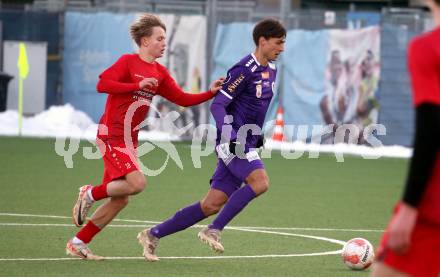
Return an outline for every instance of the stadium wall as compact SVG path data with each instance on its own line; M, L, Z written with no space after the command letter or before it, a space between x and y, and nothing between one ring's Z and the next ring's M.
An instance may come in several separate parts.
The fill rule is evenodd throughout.
M424 27L425 16L417 12L350 13L336 12L334 24L330 26L325 23L324 16L324 11L309 11L296 11L285 16L283 20L290 30L321 30L337 28L361 27L380 24L381 28L381 42L380 53L381 76L378 97L381 106L378 121L387 127L387 135L381 138L382 142L387 145L397 144L408 146L411 142L413 127L411 103L411 95L406 67L406 49L408 41L415 35L423 31ZM96 120L105 99L98 99L87 94L76 96L66 90L66 86L61 79L63 69L69 69L60 65L63 48L63 34L68 28L64 20L70 12L16 11L0 10L0 19L3 23L3 36L5 40L48 41L48 54L46 106L75 101L83 103L87 112ZM254 21L266 16L277 16L281 14L263 14L253 13L251 8L231 10L227 9L221 9L215 10L216 16L211 18L216 22L206 23L208 27L207 46L208 57L206 61L207 74L212 77L224 74L226 69L237 59L247 53L252 47L252 42L249 35ZM225 28L239 29L248 36L244 38L237 34L233 41L236 46L241 45L243 47L232 52L227 40L221 34ZM132 50L132 45L128 45L118 48L111 52L115 59L121 53L127 50ZM128 34L125 27L117 31L120 26L116 26L111 32L117 36ZM230 54L224 60L219 55L210 53L214 51L226 51ZM269 118L275 118L275 109L270 109ZM113 13L116 17L125 15L120 13ZM277 88L283 93L284 86ZM279 70L284 71L282 63ZM113 44L118 44L116 38ZM109 60L115 61L111 56ZM279 84L283 82L280 77ZM211 67L210 62L214 63Z

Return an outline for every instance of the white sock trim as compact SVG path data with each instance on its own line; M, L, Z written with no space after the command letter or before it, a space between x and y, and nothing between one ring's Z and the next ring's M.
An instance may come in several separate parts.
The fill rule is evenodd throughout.
M76 236L72 239L72 243L75 244L85 244L82 240L78 239Z
M90 199L93 203L95 201L93 197L91 192L92 188L91 188L87 190L87 194L89 198L89 201Z

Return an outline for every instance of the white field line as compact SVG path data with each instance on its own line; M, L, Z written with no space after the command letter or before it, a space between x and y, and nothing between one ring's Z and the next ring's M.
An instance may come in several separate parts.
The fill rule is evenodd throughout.
M70 219L73 217L66 216L46 215L27 214L9 213L0 213L0 216L22 217L28 217L47 218L51 218L66 219ZM142 223L157 224L162 222L156 221L147 221L139 220L119 219L115 219L112 221L117 222L131 222Z
M275 258L298 257L319 256L340 254L343 250L335 250L333 251L317 252L313 253L293 254L268 254L262 255L220 256L177 256L159 257L162 259L240 259L263 258ZM251 232L271 234L285 236L293 236L314 239L321 240L341 245L344 245L345 242L329 238L288 233L258 230L247 229L237 228L229 228L233 230ZM79 258L0 258L0 262L3 261L64 261L79 260ZM144 257L105 257L106 260L144 260ZM44 226L67 226L71 227L71 225L63 224L44 224ZM41 226L41 224L27 224L24 226ZM24 225L22 224L18 223L18 225ZM16 224L15 222L10 224ZM132 226L131 224L126 226Z
M231 227L231 229L247 232L255 232L259 233L272 234L286 236L293 236L298 237L307 238L325 241L332 243L337 244L344 246L346 242L344 241L333 239L328 238L324 237L307 235L279 232L269 231L259 230L247 229L245 228Z
M239 228L245 229L264 230L284 230L289 231L287 230L296 231L334 231L357 232L383 232L383 230L377 229L352 229L342 228L344 229L336 228L319 228L297 227L275 227L253 226L232 226L230 227L226 227L226 229ZM10 213L0 213L0 216L23 217L51 218L66 219L70 219L72 218L67 216L45 215L26 214ZM113 222L130 222L137 223L154 224L158 224L162 222L157 221L136 220L126 219L114 219ZM131 226L136 227L149 227L146 225L126 225L129 229ZM195 225L191 228L201 228L206 227L206 225ZM116 227L115 223L112 227Z
M77 228L72 224L65 224L45 223L0 223L0 226L10 226L29 227L73 227ZM152 227L155 225L135 225L115 224L117 225L110 224L112 225L107 225L106 228L109 227L129 228L143 228Z
M343 241L323 237L306 235L301 234L297 234L278 232L271 231L257 230L247 228L231 227L228 229L232 230L248 232L254 232L259 233L279 235L286 236L291 236L321 240L337 244L343 245L346 243ZM40 223L0 223L0 226L19 226L42 227L73 227L73 224L62 224ZM110 225L106 226L108 227L133 228L146 227L143 225Z
M204 257L200 256L179 256L159 257L162 259L235 259L258 258L273 258L296 257L318 256L327 255L333 255L340 254L342 250L336 250L330 251L312 253L294 254L272 254L258 255L226 256L208 256ZM289 233L251 229L250 227L229 227L229 229L233 230L249 232L261 233L285 236L292 236L313 239L320 240L340 245L344 245L344 241L323 237ZM0 258L0 261L64 261L79 260L78 258ZM45 226L72 227L72 224L57 224L43 223L39 224L29 223L0 223L0 226L39 226L37 227ZM9 216L33 217L60 218L69 218L71 217L52 216L21 214L10 214L0 213L0 215ZM106 257L107 260L143 260L143 257ZM109 225L109 227L144 227L146 225ZM123 222L127 220L119 220Z
M167 259L171 260L182 259L193 259L197 260L202 259L241 259L264 258L277 258L300 257L318 256L331 255L335 255L340 254L343 250L337 250L335 251L331 251L311 253L299 254L278 254L256 255L230 256L170 256L158 257L161 259ZM80 261L80 258L0 258L0 262L3 261ZM145 260L145 257L105 257L105 260Z

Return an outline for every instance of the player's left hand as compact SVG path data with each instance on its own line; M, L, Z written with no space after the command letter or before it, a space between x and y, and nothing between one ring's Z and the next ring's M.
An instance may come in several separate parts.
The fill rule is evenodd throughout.
M403 254L409 249L410 245L411 237L413 229L417 219L417 209L407 204L402 202L400 207L395 217L391 223L389 229L389 238L387 244L387 246L397 254Z
M210 88L210 91L214 94L215 94L220 90L225 79L226 78L222 77L218 79L213 82Z

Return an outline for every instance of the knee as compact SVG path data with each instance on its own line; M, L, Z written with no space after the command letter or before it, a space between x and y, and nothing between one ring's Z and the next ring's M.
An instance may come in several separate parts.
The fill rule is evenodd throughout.
M248 183L251 187L257 196L262 194L266 192L269 188L269 178L266 176L262 176L258 178L251 178L248 182Z
M267 176L263 178L258 182L258 187L259 189L257 195L264 193L269 189L269 179Z
M112 197L111 200L119 209L123 209L129 202L129 196L122 196L120 197Z
M129 185L131 189L131 193L129 194L137 194L143 191L145 188L147 184L147 183L146 179L144 175L139 175L135 177L137 178L132 178L130 181Z
M201 208L203 212L206 216L209 216L215 214L219 212L222 206L222 204L220 203L211 202L207 201L202 201L201 204Z

